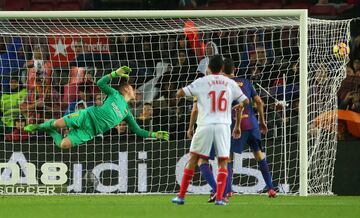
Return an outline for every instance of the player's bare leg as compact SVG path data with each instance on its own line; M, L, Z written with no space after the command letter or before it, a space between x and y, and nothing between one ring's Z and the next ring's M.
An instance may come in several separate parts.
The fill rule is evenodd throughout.
M172 201L173 203L180 204L178 205L184 204L184 199L189 185L194 175L195 168L198 162L199 158L198 154L190 153L190 159L187 164L184 170L183 176L180 187L180 191L177 197L173 198Z
M263 153L259 150L254 152L254 156L259 166L259 168L261 172L267 186L268 192L268 196L271 198L275 198L276 196L276 192L273 187L271 175L269 169L268 164L265 158Z

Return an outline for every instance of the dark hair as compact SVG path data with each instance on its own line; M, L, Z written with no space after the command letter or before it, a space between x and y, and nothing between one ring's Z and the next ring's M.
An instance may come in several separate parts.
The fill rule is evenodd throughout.
M150 102L145 102L144 105L145 107L145 105L150 106L152 106L152 103Z
M120 92L124 90L126 87L131 86L131 84L127 82L123 81L121 81L117 86L117 90L121 91Z
M225 58L224 61L224 73L228 75L232 74L234 69L234 64L232 59L230 58Z
M11 76L10 81L15 81L19 82L20 81L20 77L18 76Z
M210 58L208 66L212 73L218 73L222 70L223 64L224 64L223 59L221 55L215 55Z
M83 85L79 85L78 88L78 92L80 92L80 91L85 93L87 89L86 85L82 84Z
M22 115L20 115L14 119L14 123L19 122L25 122L26 124L26 118Z
M111 81L111 86L115 89L119 91L120 91L126 87L130 85L131 85L128 80L125 79L120 77L116 77L118 78L113 78Z
M21 73L20 69L18 70L16 70L12 72L11 71L10 78L11 76L10 81L15 80L19 82L20 81Z

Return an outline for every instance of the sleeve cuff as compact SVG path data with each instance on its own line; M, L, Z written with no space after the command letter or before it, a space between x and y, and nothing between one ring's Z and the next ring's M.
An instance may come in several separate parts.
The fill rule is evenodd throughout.
M237 98L237 101L241 103L242 102L246 100L247 99L246 95L243 94L241 95Z
M116 71L112 71L111 74L112 79L113 78L117 77Z
M183 90L186 96L193 96L189 88L188 87L184 87Z
M151 132L151 138L156 138L156 132Z

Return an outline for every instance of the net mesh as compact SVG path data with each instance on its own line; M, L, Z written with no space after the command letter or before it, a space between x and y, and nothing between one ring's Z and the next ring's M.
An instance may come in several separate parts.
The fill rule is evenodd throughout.
M299 193L299 125L308 125L309 192L313 194L329 194L331 190L336 149L337 109L336 93L345 74L346 56L334 57L331 47L340 42L349 43L349 21L328 21L309 19L308 76L308 124L298 122L299 106L299 17L277 17L255 18L229 17L231 18L117 19L0 19L1 59L1 106L0 185L4 193L52 193L174 193L178 191L183 169L189 157L187 153L190 145L186 135L192 103L191 98L177 103L175 97L176 90L186 85L206 73L208 57L217 53L234 60L237 75L250 79L265 103L266 120L269 130L262 140L273 177L273 183L282 193ZM130 132L124 122L108 132L99 135L87 143L68 150L62 150L54 146L52 138L42 133L25 134L20 128L26 124L43 122L48 119L61 117L84 108L101 105L105 97L96 86L96 81L102 76L123 65L130 66L133 70L129 78L136 91L136 101L131 105L139 126L151 131L166 130L171 132L170 142L161 142L139 138ZM246 149L243 154L234 156L234 192L251 193L260 192L265 189L265 184L250 149ZM206 193L211 190L197 172L188 191L196 193ZM216 164L212 164L216 173Z

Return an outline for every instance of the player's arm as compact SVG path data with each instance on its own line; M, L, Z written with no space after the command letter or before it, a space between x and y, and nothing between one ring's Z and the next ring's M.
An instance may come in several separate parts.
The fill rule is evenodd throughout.
M237 111L243 110L243 108L247 106L250 102L248 98L243 94L241 96L236 99L237 104L231 108Z
M253 98L256 105L257 110L259 114L259 118L260 126L262 133L264 134L268 132L268 129L265 121L264 108L264 104L260 96L258 95L254 96Z
M198 83L201 83L201 78L194 81L194 82L189 85L178 90L176 94L177 104L175 105L178 105L179 99L180 98L187 96L189 96L187 97L193 96L195 100L197 95L199 92L199 88L197 88L202 86ZM190 138L192 137L193 129L195 123L197 118L197 104L195 104L196 99L195 101L194 99L194 105L191 113L189 129L188 130L188 137Z
M234 82L233 85L233 92L235 97L234 99L237 103L233 108L235 111L236 109L236 121L234 129L232 134L235 139L236 139L240 138L241 134L240 126L241 120L242 112L245 106L246 106L249 104L249 100L246 96L242 91L238 85Z
M197 119L198 114L197 99L195 98L194 97L193 106L190 117L190 121L187 133L188 138L191 139L193 135L194 131L194 127Z
M243 109L244 109L243 104L241 104L238 107L237 111L236 109L236 120L233 131L232 136L236 139L240 138L241 136L241 127L240 129L242 115Z
M169 140L169 133L165 131L161 131L153 132L148 131L141 128L139 126L136 122L134 117L130 111L129 113L124 120L125 120L130 130L138 136L145 138L155 138L160 139Z
M189 85L182 88L178 90L176 94L176 98L181 98L187 96L187 97L194 96L198 96L199 93L201 88L202 78L200 78L196 80Z
M125 66L121 67L107 75L103 76L100 80L97 81L97 85L100 89L103 92L107 95L111 95L115 93L117 93L117 91L110 86L108 84L112 78L120 77L123 78L128 79L129 77L129 73L131 72L131 68L127 67L128 66Z
M181 98L185 96L186 95L183 89L184 88L182 88L178 90L176 94L176 98Z

